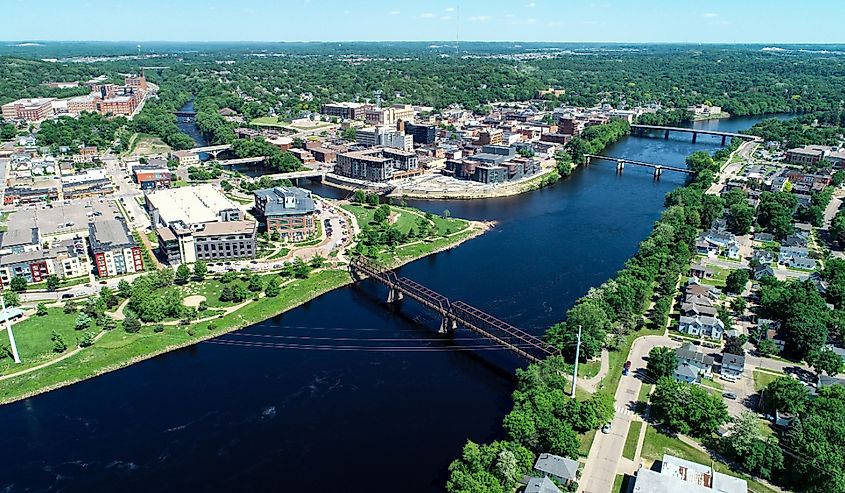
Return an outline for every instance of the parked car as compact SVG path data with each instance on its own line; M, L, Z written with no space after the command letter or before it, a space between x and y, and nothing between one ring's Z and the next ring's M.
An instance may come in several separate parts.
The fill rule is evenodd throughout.
M610 422L606 423L601 429L602 433L607 434L609 434L611 430L611 426L612 426Z
M733 392L726 392L722 394L723 397L727 399L735 400L737 399L737 395Z
M66 293L61 295L61 299L70 299L74 297L76 295L72 293Z

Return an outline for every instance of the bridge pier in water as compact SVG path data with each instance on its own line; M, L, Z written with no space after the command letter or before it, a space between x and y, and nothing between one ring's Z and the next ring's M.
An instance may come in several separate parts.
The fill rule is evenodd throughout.
M389 288L388 296L386 302L388 303L392 303L400 301L405 297L402 291L395 287Z
M617 169L616 167L617 174L622 174L622 173L624 170L625 165L625 161L620 159L621 160L617 160Z
M655 166L654 171L654 178L655 180L659 180L662 173L662 167L660 166Z
M723 135L721 139L721 146L725 146L726 144L726 140L727 136L725 135Z
M692 143L695 144L697 140L697 136L699 134L696 132L692 132Z
M668 140L669 138L670 131L668 130L666 130L664 134L664 139Z
M453 318L446 316L442 316L441 323L439 328L438 333L442 334L446 334L453 333L457 330L457 321Z

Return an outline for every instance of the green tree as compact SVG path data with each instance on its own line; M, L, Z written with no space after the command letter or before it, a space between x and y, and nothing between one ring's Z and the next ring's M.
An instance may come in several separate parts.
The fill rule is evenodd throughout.
M116 307L120 303L117 297L111 289L104 285L100 290L99 296L100 300L105 307L110 308Z
M301 279L305 279L309 277L311 269L311 267L306 263L301 258L297 257L292 264L292 269L293 275L297 278Z
M128 333L136 333L140 331L142 325L140 321L136 316L132 314L128 314L125 318L123 322L123 326L124 330Z
M678 359L675 350L669 347L657 346L650 349L647 365L649 371L653 378L658 379L664 377L671 377L678 365Z
M264 290L264 283L262 279L259 275L254 274L248 279L247 289L252 292L258 292Z
M177 283L181 284L185 284L190 280L191 272L190 268L185 264L180 264L176 271L175 275L175 279Z
M366 193L364 191L359 189L354 192L352 200L353 202L361 204L365 203L367 199Z
M75 330L85 330L90 326L92 321L89 315L85 313L80 313L77 318L75 322Z
M46 282L47 289L50 291L55 291L57 290L60 283L60 281L57 275L53 274L52 274L47 277Z
M130 297L132 292L130 283L125 280L120 280L118 284L118 295L120 298L127 299Z
M310 267L314 269L318 269L324 266L326 262L326 258L318 254L311 259L309 263Z
M721 425L727 422L729 418L726 406L720 396L711 395L701 387L664 377L659 380L654 392L651 397L651 414L654 419L668 427L681 433L699 437L708 436L716 432Z
M726 278L726 290L733 293L741 293L744 289L749 279L749 272L745 269L737 269L731 271Z
M779 351L777 344L772 341L768 339L760 339L756 344L756 349L762 356L766 357L777 354Z
M67 350L67 345L64 341L61 335L57 331L53 330L51 336L51 340L53 343L53 352L57 353L61 353Z
M199 281L204 280L208 272L207 263L201 260L197 260L194 264L193 269L193 274Z
M797 414L801 412L805 409L809 395L807 388L800 382L790 377L779 377L767 385L763 394L763 402L770 415L777 411L793 414Z
M18 293L23 292L27 289L28 282L25 277L19 276L14 276L10 282L10 287L13 291Z
M279 295L281 290L279 278L275 276L270 276L267 281L265 288L265 295L268 297L275 297Z
M807 356L807 361L813 368L817 374L825 373L830 376L834 376L842 372L845 367L845 363L839 355L833 351L827 348L810 351Z
M4 290L3 293L4 302L7 307L16 306L20 306L20 299L19 295L15 291L9 290Z
M754 220L754 209L750 207L747 203L738 203L731 206L729 210L729 226L732 232L739 235L744 235L749 233Z

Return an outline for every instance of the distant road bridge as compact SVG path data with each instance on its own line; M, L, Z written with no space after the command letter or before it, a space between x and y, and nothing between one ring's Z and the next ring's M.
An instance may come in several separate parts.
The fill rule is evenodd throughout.
M266 159L266 156L259 156L255 157L239 158L232 159L228 159L216 160L220 165L227 166L235 165L250 164L262 162Z
M692 142L696 143L698 135L709 135L722 136L721 145L725 146L728 138L739 138L745 140L761 140L760 137L751 135L732 132L728 132L715 130L709 130L693 128L650 125L631 124L631 129L642 132L647 131L660 131L664 132L664 138L668 140L670 132L683 132L692 134Z
M178 117L195 117L197 113L194 111L176 111L175 110L174 115Z
M295 180L303 178L317 178L324 179L327 172L319 169L309 169L306 170L273 174L256 177L256 180L266 177L273 180L284 179Z
M359 280L369 277L389 287L388 303L396 302L406 297L413 299L441 316L440 333L452 333L462 326L532 362L536 362L559 353L557 349L538 338L461 301L451 301L447 297L405 277L400 277L393 271L369 259L358 256L351 261L349 267L354 280Z
M188 150L188 152L196 154L202 153L206 153L211 154L216 161L218 155L223 151L231 149L231 145L227 144L222 145L213 145L200 147L196 147Z
M695 173L694 172L686 168L671 166L628 159L624 158L604 156L600 155L586 154L585 156L588 165L593 160L599 160L612 161L616 162L616 169L618 173L622 173L626 164L650 168L654 169L654 177L658 180L664 170L667 171L675 172L692 175Z

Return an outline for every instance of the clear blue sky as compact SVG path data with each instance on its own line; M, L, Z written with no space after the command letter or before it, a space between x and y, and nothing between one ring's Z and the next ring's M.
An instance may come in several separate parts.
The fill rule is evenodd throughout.
M495 40L603 42L805 43L845 43L841 25L845 12L845 1L841 0L543 0L357 0L0 0L0 11L5 19L0 37L5 40L84 40L243 41L454 40L458 31L462 40Z

